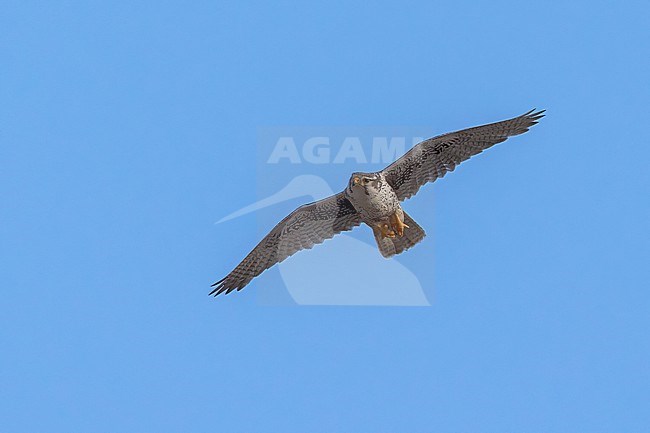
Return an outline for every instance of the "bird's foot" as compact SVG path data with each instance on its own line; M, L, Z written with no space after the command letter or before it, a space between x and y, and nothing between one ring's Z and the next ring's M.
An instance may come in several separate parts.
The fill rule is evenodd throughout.
M384 238L388 237L391 238L395 238L396 234L392 227L389 224L385 223L380 223L379 225L379 229L382 237Z
M395 232L401 237L403 236L404 230L405 228L409 228L409 226L405 224L398 214L397 211L396 213L392 215L389 219L390 224L393 231L395 234Z

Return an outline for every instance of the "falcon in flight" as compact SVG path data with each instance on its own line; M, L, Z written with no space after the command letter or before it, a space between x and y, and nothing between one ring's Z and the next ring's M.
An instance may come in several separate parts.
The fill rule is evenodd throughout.
M544 110L538 111L532 110L522 115L503 121L445 134L423 141L412 148L396 161L381 171L370 173L357 172L352 174L345 190L333 196L299 207L277 224L245 258L224 278L214 283L211 296L242 289L254 278L270 267L303 249L308 249L342 232L364 223L372 229L380 253L387 258L401 253L422 240L426 233L402 208L400 203L416 194L421 186L444 176L462 162L496 144L505 141L508 137L525 133L543 117Z

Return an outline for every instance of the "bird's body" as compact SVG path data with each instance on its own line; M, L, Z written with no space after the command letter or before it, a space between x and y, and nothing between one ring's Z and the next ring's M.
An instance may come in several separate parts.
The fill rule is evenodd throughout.
M390 245L395 243L384 239L402 237L405 228L410 228L409 224L404 225L405 214L396 193L381 171L373 173L353 173L348 186L343 193L360 216L361 221L372 228L380 251L386 258L398 253ZM399 252L407 248L413 245L408 245Z
M375 173L353 173L348 186L344 192L345 196L359 213L362 219L366 224L371 225L387 219L391 215L401 209L400 203L394 190L388 183L381 172Z
M387 258L404 251L422 240L426 232L401 208L401 202L416 194L420 187L441 177L453 170L459 163L512 136L524 133L543 116L543 111L536 112L532 111L512 119L441 135L421 142L396 161L381 171L372 173L353 173L345 190L333 196L298 208L279 223L230 274L213 285L214 289L211 294L228 293L242 288L263 271L300 250L310 248L339 233L364 223L372 228L380 253Z

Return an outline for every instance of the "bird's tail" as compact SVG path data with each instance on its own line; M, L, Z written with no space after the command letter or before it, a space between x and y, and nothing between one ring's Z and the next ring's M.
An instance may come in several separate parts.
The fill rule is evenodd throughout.
M410 228L405 228L402 236L397 236L393 238L383 237L379 231L375 230L374 234L377 245L380 252L384 257L388 258L401 253L421 241L426 235L424 230L404 211L404 223Z

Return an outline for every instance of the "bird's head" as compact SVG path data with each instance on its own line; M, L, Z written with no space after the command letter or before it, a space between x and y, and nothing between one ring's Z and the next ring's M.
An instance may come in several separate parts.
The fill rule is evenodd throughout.
M356 172L351 175L349 183L349 187L351 191L363 189L367 191L369 188L375 190L379 189L382 181L379 173L364 173Z

